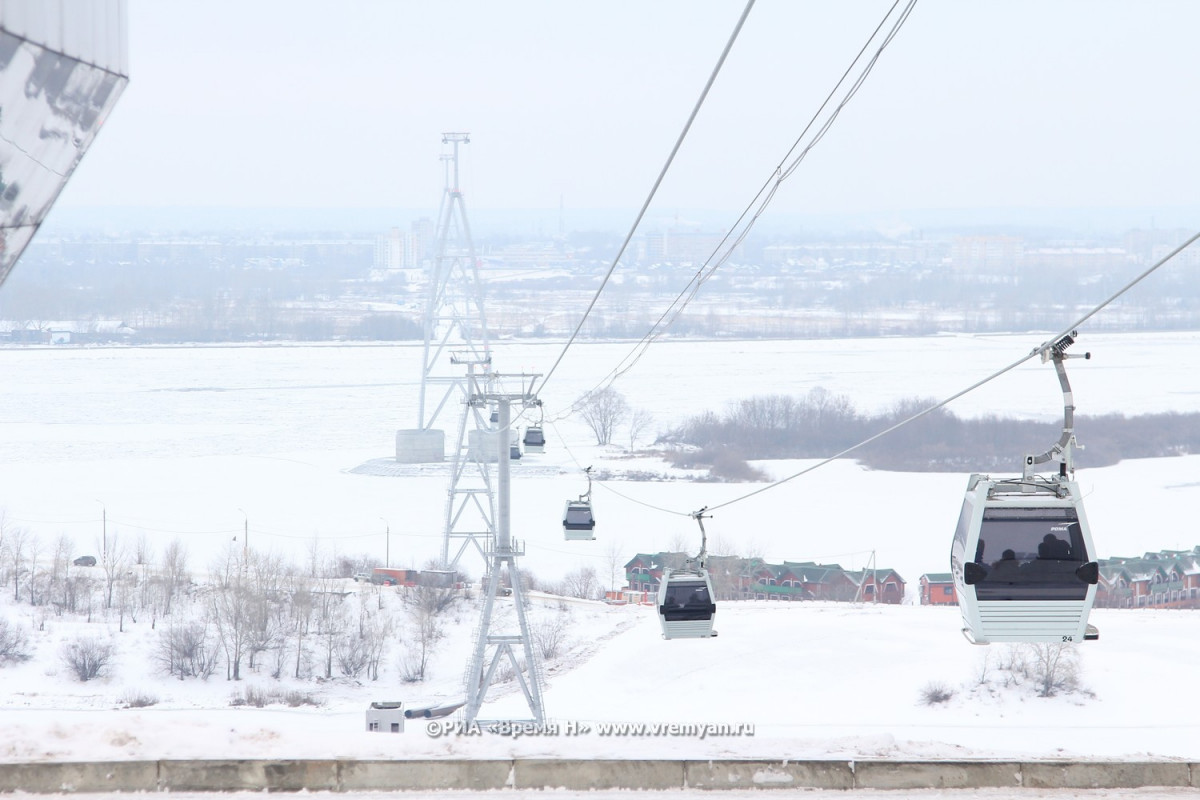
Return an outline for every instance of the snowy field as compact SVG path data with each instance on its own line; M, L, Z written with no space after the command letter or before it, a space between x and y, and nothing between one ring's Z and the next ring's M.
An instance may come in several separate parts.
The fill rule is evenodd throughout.
M369 700L421 700L458 696L476 611L464 604L425 685L403 685L389 667L378 682L307 684L324 702L319 708L230 708L231 682L169 681L149 663L155 633L144 618L118 634L115 619L42 621L7 593L0 612L32 633L37 659L0 668L0 760L80 758L555 755L601 757L1027 757L1200 758L1200 727L1174 707L1193 683L1200 650L1195 612L1095 612L1102 639L1080 648L1080 690L1051 698L1038 698L1029 682L1002 668L1009 649L970 647L959 634L958 609L750 603L721 605L715 640L664 642L650 608L536 602L535 614L569 617L569 647L548 669L546 713L558 722L752 723L753 737L431 737L418 724L400 737L362 733L362 710ZM356 474L355 467L392 454L395 429L414 427L419 347L285 346L180 348L0 349L0 502L7 524L27 529L49 545L63 532L76 540L76 553L98 553L104 514L110 543L145 536L155 554L177 537L199 573L248 526L250 547L302 562L313 545L328 553L390 555L393 566L419 566L439 553L446 480L444 467L412 467L399 477ZM863 410L879 410L904 397L947 397L1024 354L1046 336L1016 336L797 342L661 342L615 387L665 429L687 415L757 394L805 392L816 386L850 395ZM841 462L719 511L709 524L710 550L864 567L873 551L879 566L896 568L914 591L920 574L948 570L949 541L966 475L874 472ZM513 534L527 543L523 568L546 580L592 565L603 582L635 553L699 545L689 511L738 499L761 485L613 480L596 487L597 541L562 542L561 504L586 489L581 465L676 475L650 455L630 458L621 446L597 449L583 423L567 417L547 427L548 451L513 465ZM1100 557L1200 544L1192 522L1200 494L1200 456L1131 462L1079 473ZM1200 334L1085 336L1077 347L1095 356L1069 365L1081 413L1200 411ZM952 406L963 416L995 412L1053 420L1061 415L1061 396L1051 367L1033 361ZM575 347L543 394L550 420L598 381L632 345L598 344ZM52 665L57 647L80 626L112 635L119 667L107 678L80 685ZM545 371L562 346L503 342L495 350L501 372ZM524 714L519 695L500 693L483 715ZM153 692L156 706L115 711L134 688ZM934 681L954 692L946 704L924 705L920 695ZM794 473L800 462L764 465L777 477ZM268 687L271 679L253 674L246 682Z

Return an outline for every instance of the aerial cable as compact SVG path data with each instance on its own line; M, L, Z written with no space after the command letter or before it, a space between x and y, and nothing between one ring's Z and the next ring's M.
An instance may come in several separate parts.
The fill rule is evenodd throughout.
M858 443L791 475L736 498L710 507L710 511L720 509L762 493L809 473L869 444L947 405L957 399L1012 370L1034 357L1040 355L1058 341L1071 333L1122 295L1165 264L1200 238L1199 231L1168 254L1066 328L1020 358L990 375L940 402L933 405Z
M702 106L746 20L756 0L748 0L740 17L670 153L606 274L579 322L557 359L542 379L539 390L543 389L574 342L615 270L653 199Z
M679 516L692 517L692 512L680 512L651 504L624 494L600 482L599 486L609 492L629 502L646 507L653 510L668 514ZM561 445L579 469L584 470L581 464L572 451L553 420L548 420L549 425L554 429Z
M844 108L857 93L875 66L883 51L892 41L916 5L917 0L909 0L844 96L810 141L797 156L793 156L847 80L902 1L895 0L778 164L688 284L663 312L647 333L609 374L558 418L573 413L587 397L609 386L635 366L647 350L678 317L716 270L728 260L742 243L774 198L783 181L790 177L809 153L825 136ZM736 231L737 236L731 245L725 247ZM724 254L717 258L724 247Z
M797 472L733 499L707 507L707 511L714 511L744 501L810 473L942 408L965 395L1011 371L1032 358L1041 354L1065 336L1070 334L1083 324L1191 245L1200 239L1200 232L1197 232L1157 262L1148 268L1063 330L1053 336L1027 354L968 387L935 404L920 411L868 438ZM691 516L693 512L683 512L660 508L618 494L624 498L659 511L682 516Z

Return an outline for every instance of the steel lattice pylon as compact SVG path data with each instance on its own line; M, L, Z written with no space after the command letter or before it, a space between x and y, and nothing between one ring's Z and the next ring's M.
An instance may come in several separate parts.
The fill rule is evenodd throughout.
M440 157L445 166L445 184L438 216L434 254L424 314L424 344L418 414L418 434L429 433L437 461L443 458L441 433L433 427L454 398L461 409L450 448L453 456L444 517L442 565L452 569L471 544L481 555L492 550L495 537L495 498L486 449L470 442L472 431L482 439L491 426L471 399L480 393L479 379L490 370L491 358L478 264L459 180L460 145L470 143L467 133L444 132L442 142L452 148ZM461 544L452 552L451 539L461 539Z
M543 724L545 719L542 692L544 680L526 616L524 589L516 559L524 554L522 545L512 539L510 528L510 456L507 437L511 424L511 404L518 401L526 409L538 404L532 392L532 383L541 375L520 375L523 385L523 391L516 394L488 391L472 396L472 405L495 404L498 412L498 430L501 444L498 455L498 523L494 549L487 553L489 569L484 585L483 605L472 656L467 666L465 720L469 724L478 721L479 712L500 665L507 661L529 707L529 719L508 721ZM509 577L512 604L516 618L516 629L505 632L497 631L498 623L495 616L497 598L500 594L500 578L506 569ZM505 376L492 375L494 383ZM518 651L525 658L522 666ZM492 647L490 660L487 654Z

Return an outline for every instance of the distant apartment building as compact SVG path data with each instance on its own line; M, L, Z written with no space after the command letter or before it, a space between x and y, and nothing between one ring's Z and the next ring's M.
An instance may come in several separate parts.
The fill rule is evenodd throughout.
M376 237L373 261L373 268L377 270L398 270L408 266L409 239L399 227L392 227L386 234Z
M421 218L411 223L409 232L404 231L399 227L392 227L385 233L375 238L374 253L372 266L375 271L390 271L417 268L421 266L423 261L432 256L432 249L435 237L435 225L431 219Z
M649 262L696 263L703 263L716 253L719 257L723 253L728 243L722 244L724 234L720 232L708 232L675 228L669 228L658 232L649 233L644 236L642 244L642 259Z

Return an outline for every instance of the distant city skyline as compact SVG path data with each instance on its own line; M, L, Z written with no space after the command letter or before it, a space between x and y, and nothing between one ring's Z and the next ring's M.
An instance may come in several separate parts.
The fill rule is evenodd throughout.
M272 209L301 225L307 209L325 209L369 230L435 211L442 190L441 131L470 131L462 170L468 208L483 224L509 216L527 226L556 227L560 201L565 219L611 213L616 229L628 224L660 168L744 5L738 1L453 3L447 4L364 2L348 6L269 0L248 5L223 0L152 3L134 1L129 10L131 80L123 100L61 198L51 224L123 212L178 221L191 209ZM764 227L860 219L865 226L920 224L934 218L1032 222L1041 217L1092 225L1185 225L1200 212L1193 189L1200 175L1200 111L1189 101L1198 6L1182 2L956 2L923 0L846 111L777 198ZM705 213L728 225L764 181L890 4L882 2L804 4L759 0L652 209L650 220Z

